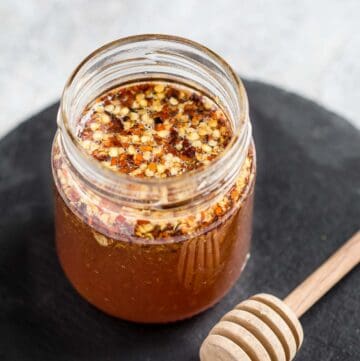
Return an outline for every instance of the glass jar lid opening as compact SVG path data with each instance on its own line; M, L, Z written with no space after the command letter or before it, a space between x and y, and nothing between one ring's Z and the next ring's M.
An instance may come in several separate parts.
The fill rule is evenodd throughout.
M81 62L70 77L64 89L58 119L63 146L75 173L96 192L112 200L125 201L143 207L176 207L190 200L200 202L203 195L225 191L231 186L246 156L251 139L251 127L248 114L248 104L246 92L242 83L228 64L220 57L210 50L199 44L179 37L155 34L134 36L114 41L98 49ZM233 136L223 153L208 165L190 171L174 177L164 178L139 178L105 169L101 164L84 152L76 133L76 125L84 108L99 95L111 88L129 82L155 79L169 80L185 84L203 92L213 99L224 111L231 123Z

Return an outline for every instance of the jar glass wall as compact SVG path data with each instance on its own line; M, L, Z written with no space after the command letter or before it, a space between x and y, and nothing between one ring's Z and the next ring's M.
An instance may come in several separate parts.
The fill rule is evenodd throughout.
M187 318L208 308L220 299L231 287L239 276L247 260L250 245L256 161L246 94L243 85L228 65L217 55L200 45L181 38L159 35L144 35L118 40L99 49L86 58L73 73L65 87L58 116L59 129L54 139L52 161L55 186L56 245L61 264L67 276L78 292L92 304L109 314L125 319L140 322L167 322ZM179 175L167 178L138 178L107 169L85 152L77 136L77 126L83 110L100 95L112 88L136 82L148 82L159 81L182 85L206 95L219 106L230 122L233 136L221 155L209 164Z

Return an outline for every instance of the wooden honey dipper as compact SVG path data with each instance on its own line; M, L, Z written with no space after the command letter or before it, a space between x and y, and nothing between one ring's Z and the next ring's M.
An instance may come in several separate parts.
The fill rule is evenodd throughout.
M301 346L303 339L303 329L298 319L351 270L360 263L360 231L358 231L324 263L301 284L288 295L283 301L276 297L268 294L258 294L242 302L224 316L212 329L200 348L200 361L291 361Z

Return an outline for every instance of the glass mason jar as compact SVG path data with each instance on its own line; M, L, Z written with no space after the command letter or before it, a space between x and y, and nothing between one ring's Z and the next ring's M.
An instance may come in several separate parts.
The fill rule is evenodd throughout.
M58 130L55 136L52 152L52 165L55 188L56 247L63 270L76 290L93 305L109 314L123 319L140 322L168 322L187 318L208 308L221 299L237 280L247 261L251 238L253 201L256 161L249 117L247 96L243 84L225 61L207 48L186 39L161 35L141 35L118 40L103 46L88 56L74 71L65 86L58 115ZM222 154L208 165L174 177L162 178L139 178L107 169L83 150L76 133L76 126L82 112L89 103L111 88L136 81L148 81L152 80L172 81L196 89L213 99L228 117L234 135ZM155 237L148 231L165 226L171 229L166 238Z

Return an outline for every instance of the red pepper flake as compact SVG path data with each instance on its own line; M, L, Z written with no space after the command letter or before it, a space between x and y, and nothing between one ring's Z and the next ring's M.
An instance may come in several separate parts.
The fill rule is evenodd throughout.
M165 129L165 126L163 124L159 124L159 123L155 125L155 129L156 131L160 131Z
M107 153L101 150L94 150L92 154L94 158L100 161L103 161L108 160L109 156Z
M136 165L140 165L144 160L143 156L140 154L136 154L134 157L134 162Z
M204 165L220 155L232 137L231 127L225 115L217 105L209 98L200 93L181 85L154 81L127 85L112 89L97 99L84 110L83 117L79 122L78 135L84 142L84 148L105 166L117 171L139 177L173 177Z
M223 209L219 206L218 205L215 209L215 213L217 216L221 216L223 213Z
M115 219L115 222L121 224L125 223L126 221L126 220L122 215L118 215Z
M157 170L157 165L156 164L152 162L152 164L151 162L148 166L148 170L149 169L154 172Z
M148 224L151 222L147 220L138 219L140 220L137 220L137 224L139 225L143 225Z
M144 145L142 146L140 146L140 150L143 152L148 151L152 151L153 149L153 147L152 146Z
M231 190L230 195L230 196L232 200L233 201L235 202L236 201L238 197L238 193L236 189L235 188Z
M67 195L68 196L70 201L73 202L78 202L80 199L80 195L73 189L71 189Z

